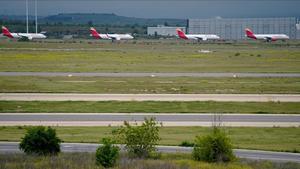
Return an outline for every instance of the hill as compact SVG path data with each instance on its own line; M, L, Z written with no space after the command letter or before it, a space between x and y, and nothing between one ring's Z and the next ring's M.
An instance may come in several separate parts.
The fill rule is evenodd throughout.
M87 13L70 13L66 14L62 13L63 14L54 15L43 17L39 17L39 23L47 23L54 24L52 23L74 24L85 24L108 25L116 25L120 26L129 25L134 25L153 26L166 24L170 26L185 26L186 24L186 20L184 19L179 19L157 18L143 18L129 17L121 16L111 13L113 14L108 14L104 13L100 14L92 13L91 14ZM15 16L1 15L0 19L5 21L6 20L15 21L13 20L19 21L23 21L25 20L25 16ZM35 18L31 15L28 19L32 20Z

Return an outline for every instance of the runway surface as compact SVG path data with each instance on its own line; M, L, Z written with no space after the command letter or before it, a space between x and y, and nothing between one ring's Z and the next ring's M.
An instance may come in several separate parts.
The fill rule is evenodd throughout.
M50 77L63 76L68 77L72 76L85 77L255 77L259 78L268 77L300 77L300 73L112 73L114 72L103 73L89 72L91 73L86 72L82 73L72 72L0 72L0 76L31 76Z
M234 152L237 157L242 158L257 160L268 160L278 162L295 162L300 163L300 154L298 153L287 153L279 152L261 151L251 150L235 149ZM77 143L63 143L62 142L61 147L62 152L95 152L99 144ZM189 147L167 146L157 146L158 152L173 153L179 152L182 153L191 153L193 148ZM7 153L21 153L21 152L18 148L19 143L15 142L0 142L0 153L4 154Z
M285 127L289 127L293 126L296 127L300 126L300 115L287 115L281 114L277 115L273 114L266 115L260 114L185 114L163 113L165 114L145 113L0 113L0 126L32 125L59 126L117 126L122 125L124 121L126 121L139 124L146 118L154 117L157 121L163 123L164 126L210 126L214 123L220 124L224 126L240 126L271 127L276 126Z
M300 102L300 94L73 94L67 93L69 94L59 93L0 93L0 100L13 101L208 101L231 102L268 102L272 101L277 102Z

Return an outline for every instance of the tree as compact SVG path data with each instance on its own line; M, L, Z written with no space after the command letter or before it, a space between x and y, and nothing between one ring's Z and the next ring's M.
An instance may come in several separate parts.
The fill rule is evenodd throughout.
M129 155L140 158L146 158L156 151L155 145L157 144L160 139L159 134L159 129L161 126L157 125L159 124L155 121L155 118L151 118L149 119L145 119L141 126L131 126L128 122L124 122L124 126L112 132L117 140L123 144L125 144L125 149L128 151Z
M225 132L221 131L219 127L215 127L214 126L213 131L210 135L199 137L201 136L196 136L195 144L192 155L195 160L199 161L201 160L209 162L227 162L232 161L235 157L232 150L232 146L231 141Z
M97 165L101 165L106 168L107 168L115 166L116 163L119 156L119 149L117 146L113 146L113 142L111 139L107 138L103 138L102 141L103 145L99 147L96 151L96 163Z
M38 126L38 127L29 128L24 138L22 138L19 148L27 154L47 155L55 155L59 153L60 151L60 145L61 141L56 135L56 131L50 127L46 128L42 126Z

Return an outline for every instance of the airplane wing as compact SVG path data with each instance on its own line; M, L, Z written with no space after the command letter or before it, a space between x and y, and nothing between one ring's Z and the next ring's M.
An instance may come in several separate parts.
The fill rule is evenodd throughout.
M207 37L201 37L203 36L199 37L195 37L196 40L201 41L206 41L207 39Z
M264 39L269 42L272 41L276 40L272 37L266 36Z
M109 35L107 36L113 40L121 40L120 36L116 35Z
M32 36L25 34L26 35L22 34L18 34L18 35L21 39L25 39L32 40L33 39Z

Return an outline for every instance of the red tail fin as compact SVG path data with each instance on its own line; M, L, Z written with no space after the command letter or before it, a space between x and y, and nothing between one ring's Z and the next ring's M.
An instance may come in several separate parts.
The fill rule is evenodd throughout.
M186 35L185 34L181 29L177 28L176 30L179 37L183 39L188 39Z
M9 37L9 38L13 38L12 34L10 32L6 27L2 26L2 31L3 35Z
M92 27L91 26L90 31L91 34L94 38L99 39L101 38L99 34L96 30L96 29Z
M253 39L257 39L252 31L248 28L245 29L246 36Z

